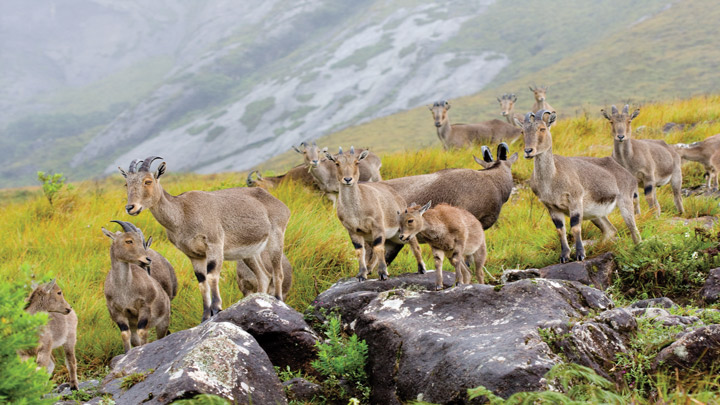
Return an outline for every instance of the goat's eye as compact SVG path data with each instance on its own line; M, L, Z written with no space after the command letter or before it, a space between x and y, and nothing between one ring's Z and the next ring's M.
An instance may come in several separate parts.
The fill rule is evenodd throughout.
M414 221L415 220L412 219L408 220L408 223L413 223Z
M147 185L151 185L152 183L152 181L148 180L146 180L144 184Z
M133 244L133 241L131 240L126 240L125 243L128 244Z
M540 128L540 132L544 132L545 130L545 128Z
M62 295L62 292L61 291L56 294L58 295Z

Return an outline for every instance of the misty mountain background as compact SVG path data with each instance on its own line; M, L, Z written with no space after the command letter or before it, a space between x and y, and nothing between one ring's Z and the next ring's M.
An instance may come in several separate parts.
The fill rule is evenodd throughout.
M153 155L163 156L172 170L206 173L247 170L289 149L293 145L434 101L476 94L485 89L495 89L567 61L587 48L634 29L681 13L687 3L702 7L703 1L642 0L619 3L607 1L507 2L454 0L437 3L420 1L340 0L249 0L242 2L222 0L181 0L127 1L91 0L4 0L0 5L0 160L0 188L35 184L37 170L63 172L72 180L103 176L135 159ZM691 71L696 83L685 92L670 87L663 94L676 97L719 88L710 72L717 72L717 60L705 51ZM638 61L612 59L603 62L626 69ZM695 38L705 46L713 41L703 30ZM639 88L639 95L658 96L658 91ZM698 27L681 27L686 30L711 29L699 22ZM498 117L478 112L477 120ZM690 73L689 66L679 65L676 70ZM410 134L406 147L417 147ZM583 97L602 102L595 93ZM602 56L602 49L583 61ZM646 44L626 44L629 50ZM483 110L496 103L493 96ZM710 18L715 10L697 18Z

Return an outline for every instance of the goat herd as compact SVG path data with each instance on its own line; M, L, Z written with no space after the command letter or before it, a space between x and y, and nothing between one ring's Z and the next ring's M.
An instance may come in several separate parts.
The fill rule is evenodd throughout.
M509 155L508 144L524 136L524 158L534 160L534 169L528 185L547 208L561 242L560 262L568 262L570 253L565 227L565 216L569 216L578 261L586 258L580 231L583 218L599 228L606 240L617 232L607 217L617 206L635 244L641 241L634 217L640 212L637 184L641 182L650 208L661 213L654 189L670 182L678 212L683 213L681 193L681 157L703 163L710 174L707 187L716 182L720 167L720 134L690 145L668 145L664 141L632 139L631 123L640 110L630 113L627 104L621 112L613 105L611 113L601 112L610 122L615 145L611 157L566 157L553 154L551 131L557 115L545 100L546 87L530 87L537 99L532 111L522 116L512 112L516 97L510 93L498 98L508 122L494 120L476 124L449 124L449 102L442 100L430 106L438 136L445 148L460 148L476 143L499 143L495 160L489 147L482 146L482 159L474 158L484 170L448 169L429 174L382 180L380 174L381 158L367 150L351 150L333 155L314 144L303 143L293 149L304 156L304 163L281 176L264 178L255 170L248 175L248 187L207 191L190 191L174 196L165 191L159 181L167 169L164 161L152 172L151 165L159 156L131 162L127 171L119 168L128 186L126 212L134 217L147 209L166 230L168 239L190 259L203 299L203 322L223 308L219 288L220 272L224 260L237 261L237 280L243 293L267 292L282 300L287 295L292 279L292 266L283 252L284 236L290 215L288 207L265 189L289 179L316 186L334 202L339 220L348 232L359 263L358 280L363 282L375 267L381 280L388 279L387 267L406 243L410 245L421 273L427 271L418 245L425 242L432 248L438 289L442 288L442 263L446 256L455 268L457 283L471 283L470 267L474 264L478 281L483 284L486 249L484 231L495 223L514 186L511 168L519 154ZM149 328L155 328L158 340L168 333L171 301L178 291L174 269L164 257L150 249L152 237L146 239L140 229L126 221L111 221L120 224L122 231L101 230L112 240L110 250L111 266L104 287L108 312L119 328L125 352L146 342ZM31 313L42 311L51 314L36 349L23 353L24 357L37 356L38 364L53 372L52 348L64 347L71 388L77 388L75 353L77 317L54 280L35 288L25 309Z

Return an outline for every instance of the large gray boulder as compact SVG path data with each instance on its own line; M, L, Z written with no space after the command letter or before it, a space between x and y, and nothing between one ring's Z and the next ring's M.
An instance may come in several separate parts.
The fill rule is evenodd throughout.
M218 395L235 403L278 404L287 403L283 388L268 357L252 336L237 325L227 322L207 322L194 328L174 333L164 338L130 350L127 354L115 357L112 363L112 370L103 381L102 393L111 394L117 404L164 404L203 393ZM143 374L144 378L134 378L137 382L130 387L122 388L121 384L133 375Z
M654 369L661 367L687 369L692 368L698 371L711 370L715 368L720 360L720 324L714 324L699 328L684 334L677 340L670 345L664 348L656 357L653 364Z
M720 300L720 268L716 268L710 270L703 287L700 292L702 298L707 304L712 304Z
M267 294L258 293L250 295L237 303L225 309L219 314L212 318L212 322L229 322L240 327L252 335L268 356L273 365L294 370L303 370L307 372L311 372L310 362L317 357L317 351L315 345L320 339L305 321L303 315L276 298Z
M600 291L574 282L536 279L518 281L501 286L467 285L436 292L413 289L401 289L385 292L357 289L351 293L358 297L354 300L342 300L349 286L340 282L318 297L315 306L329 309L334 305L341 305L340 311L347 326L369 345L368 371L372 390L371 403L398 404L419 399L435 403L467 403L466 389L482 385L503 398L520 391L547 389L544 373L561 361L541 338L537 328L553 324L564 324L588 314L593 310L606 310L612 306L611 300ZM342 308L347 303L350 309Z

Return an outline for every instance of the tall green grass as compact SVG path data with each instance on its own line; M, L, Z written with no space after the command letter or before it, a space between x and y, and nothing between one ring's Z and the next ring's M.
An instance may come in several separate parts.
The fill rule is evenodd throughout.
M175 268L179 283L179 292L172 304L171 332L195 326L201 318L201 299L189 260L167 240L164 230L149 212L131 218L124 211L126 199L123 179L119 173L104 180L76 183L74 190L61 192L51 207L43 196L32 193L17 198L10 196L0 212L4 232L0 235L0 274L6 281L25 280L32 274L38 276L54 275L79 316L77 355L81 375L94 375L102 372L112 357L122 352L119 334L105 307L103 281L110 267L109 240L99 231L102 226L115 229L110 220L119 219L133 222L156 241L152 247L166 257ZM331 203L311 189L290 182L272 190L273 194L288 205L292 213L285 240L285 251L294 268L294 284L286 302L302 311L317 294L341 278L355 276L357 267L349 237L337 219ZM487 233L488 252L487 271L496 277L506 268L538 267L555 263L559 255L559 242L546 210L524 184L532 172L532 162L521 159L512 167L518 188L504 207L499 220ZM720 96L707 96L644 107L634 125L646 127L638 136L664 138L670 143L695 141L720 132ZM555 154L605 156L610 155L612 142L608 125L597 113L559 121L552 131ZM445 152L437 146L383 155L382 175L386 178L433 172L441 169L455 167L478 168L471 155L480 155L479 147ZM676 215L670 190L665 186L658 192L663 214L658 220L650 213L644 200L638 225L644 239L667 243L677 234L693 231L691 226L669 220ZM189 190L209 190L242 185L245 177L236 173L201 175L173 173L173 162L168 162L168 172L163 179L163 186L173 195ZM618 214L609 217L619 230L619 237L614 241L587 246L587 254L591 256L607 251L619 251L621 260L632 261L636 251L648 254L651 250L637 250ZM720 214L717 200L700 197L685 198L686 217ZM225 307L243 297L236 285L233 262L223 266L221 289ZM685 123L713 120L717 122L697 126L690 131L663 135L659 129L670 120ZM406 248L388 270L391 275L415 270L414 259ZM702 183L702 167L688 163L684 168L690 186ZM601 233L586 221L583 232L586 239L599 239ZM512 153L522 149L522 140L510 146ZM423 247L427 262L431 263L429 249ZM482 190L474 190L478 198L482 198Z

